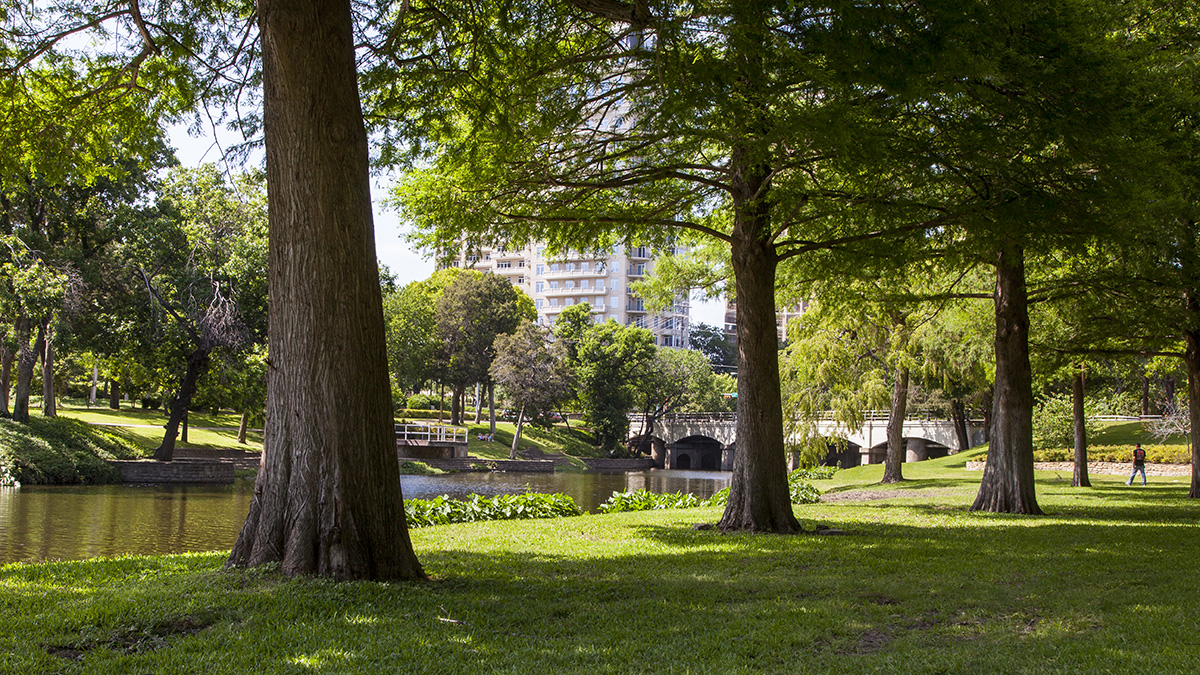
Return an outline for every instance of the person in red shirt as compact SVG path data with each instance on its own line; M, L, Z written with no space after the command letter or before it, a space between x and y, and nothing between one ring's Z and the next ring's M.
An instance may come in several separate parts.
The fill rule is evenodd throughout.
M1140 470L1142 478L1142 485L1146 486L1145 459L1146 454L1139 443L1135 445L1133 453L1133 469L1130 477L1126 484L1131 486L1133 480Z

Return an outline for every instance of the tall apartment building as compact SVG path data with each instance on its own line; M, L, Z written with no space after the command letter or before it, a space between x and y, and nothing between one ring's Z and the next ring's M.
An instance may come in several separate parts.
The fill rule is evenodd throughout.
M651 330L659 346L682 348L688 347L689 303L685 296L668 310L660 313L649 312L643 301L632 293L631 286L653 269L651 250L647 247L617 248L600 252L573 252L565 256L547 257L545 245L535 244L519 250L487 249L465 255L450 264L504 276L534 299L539 324L552 325L562 310L579 303L590 303L593 320L597 323L612 319L623 325L633 325Z
M776 326L777 336L780 341L787 341L787 328L789 321L802 315L808 309L810 302L806 299L792 306L776 309ZM726 305L724 323L724 331L731 340L736 341L736 301L726 299Z

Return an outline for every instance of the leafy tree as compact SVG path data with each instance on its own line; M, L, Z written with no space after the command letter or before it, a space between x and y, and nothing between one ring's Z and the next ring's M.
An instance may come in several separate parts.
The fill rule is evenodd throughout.
M737 351L735 346L723 330L701 323L691 328L689 337L691 348L700 352L709 360L714 370L723 371L736 370L737 364Z
M633 383L635 394L634 409L641 413L643 422L638 435L641 441L640 449L645 452L658 421L667 413L684 411L695 402L704 411L719 410L721 389L734 384L731 378L720 379L713 371L711 362L700 352L691 350L667 348L656 348L652 356L641 371L635 374Z
M522 320L536 319L536 311L530 298L503 277L466 270L454 278L437 299L435 321L441 348L438 356L441 379L453 386L451 424L462 424L462 402L467 385L476 382L490 383L489 369L495 354L494 347L496 336L513 332Z
M525 420L552 409L573 394L573 384L565 347L562 342L551 342L549 331L526 320L511 334L497 334L494 344L495 356L490 366L490 377L507 391L519 409L514 437L510 451L510 459L516 459Z

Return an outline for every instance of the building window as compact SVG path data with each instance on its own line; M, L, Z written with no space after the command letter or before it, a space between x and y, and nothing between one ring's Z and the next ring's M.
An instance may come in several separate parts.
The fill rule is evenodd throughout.
M565 267L566 271L570 272L575 270L575 264L572 262L568 263L567 263Z
M536 274L540 276L544 274L544 265L539 263L536 267Z
M558 288L558 282L556 281L550 281L549 284L549 288L552 290L557 290Z
M543 258L544 256L545 247L539 247L537 250L536 254L539 259Z
M559 271L560 267L561 266L557 263L552 263L550 266L550 270L552 273L557 272Z
M609 281L610 290L614 291L618 291L620 288L620 280L614 278Z
M516 279L516 284L519 285L523 285L525 282L525 278L523 275L519 275Z
M571 280L569 280L565 282L565 286L563 286L567 289L573 289L575 286L575 282Z
M572 298L566 298L564 302L564 306L569 306L567 307L574 305L574 299Z
M580 269L583 271L588 271L590 267L590 263L585 261L580 263Z
M526 262L524 259L520 259L519 261L518 259L518 267L523 268L526 266Z
M552 298L550 299L549 300L549 306L553 308L558 306L557 300L558 299Z
M544 300L540 298L535 300L535 305L538 310L542 309Z
M615 295L609 297L609 308L615 308L619 307L619 296Z
M674 329L674 323L672 318L663 318L661 321L661 328L666 330L670 330Z
M537 281L535 284L535 291L538 293L542 293L544 290L544 281Z
M511 261L498 261L495 266L496 268L500 269L504 269L511 268Z

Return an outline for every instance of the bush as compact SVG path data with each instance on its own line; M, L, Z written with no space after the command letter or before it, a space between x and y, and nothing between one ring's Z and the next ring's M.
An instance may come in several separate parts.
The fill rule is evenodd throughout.
M416 394L407 398L407 405L408 409L417 410L437 410L439 406L439 398L434 396L425 394ZM447 405L447 410L449 409L449 405Z
M525 493L518 495L500 495L490 498L473 495L467 500L453 499L445 495L429 500L414 499L405 501L406 516L409 527L419 527L455 523L497 520L546 518L582 515L581 511L572 498L564 494Z
M609 499L598 507L599 513L614 513L636 511L682 508L694 508L702 505L701 501L693 494L680 492L663 494L652 493L642 488L634 491L620 492L613 492Z
M1156 445L1143 447L1146 452L1146 461L1152 463L1187 464L1191 462L1191 455L1186 445ZM1088 447L1088 462L1102 462L1131 463L1134 445L1100 445ZM1061 462L1074 460L1074 448L1054 448L1034 450L1034 460L1040 462Z
M1044 397L1037 405L1033 413L1033 440L1035 448L1053 448L1074 444L1074 427L1073 404L1071 396L1066 394L1057 394ZM1088 437L1094 436L1099 430L1098 424L1090 419L1085 419L1085 431ZM1089 405L1085 412L1088 417L1095 414Z
M120 481L120 472L105 460L138 458L144 454L136 446L100 428L70 419L33 417L28 424L20 424L6 419L0 420L0 463L12 479L27 484L111 483Z

